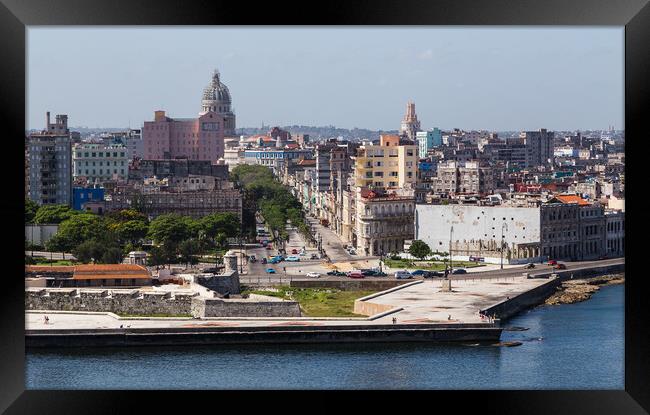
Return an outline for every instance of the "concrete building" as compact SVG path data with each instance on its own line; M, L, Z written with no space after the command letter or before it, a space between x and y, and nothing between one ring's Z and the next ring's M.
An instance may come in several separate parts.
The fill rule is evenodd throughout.
M302 158L311 158L312 154L312 150L306 149L248 149L244 151L244 164L257 164L275 168L277 161L286 160L298 160Z
M405 137L414 142L415 142L416 138L416 134L420 129L420 123L415 112L415 105L411 100L407 104L407 110L405 115L401 123L400 134Z
M25 266L25 278L33 278L46 279L46 287L129 287L150 286L152 283L151 273L143 265L121 264L82 264L73 266Z
M175 176L176 177L186 177L190 175L218 177L223 180L228 180L228 166L224 164L215 164L209 160L174 159L158 160L150 160L149 159L133 161L129 166L129 172L128 177L129 181L139 181L153 177L163 178Z
M73 148L72 154L73 158L73 176L75 179L81 177L85 178L90 183L102 183L107 180L125 180L128 176L128 164L127 148L121 145L109 146L101 144L76 144Z
M128 131L128 135L125 139L124 142L127 152L127 157L130 161L135 158L144 158L144 142L142 136L141 129L131 129Z
M412 240L414 236L414 223L415 201L413 197L399 196L395 194L378 194L370 190L358 188L356 198L356 218L355 222L356 244L357 251L366 255L377 256L383 254L403 251L405 240Z
M526 150L526 163L528 167L544 165L548 165L552 162L554 153L554 147L553 143L554 139L554 133L546 130L547 129L541 129L538 131L525 131L520 133L520 138L525 146Z
M625 213L621 211L616 211L606 210L604 216L605 216L606 230L606 255L609 257L619 257L625 255Z
M421 131L416 133L416 137L418 145L419 151L419 157L422 158L428 157L427 156L428 151L434 148L442 146L442 132L439 128L436 128L426 131Z
M154 121L146 121L143 128L144 158L149 159L165 159L184 158L196 160L209 160L215 162L224 156L224 140L223 117L217 113L211 111L204 113L197 118L175 119L167 117L164 111L155 111Z
M97 186L92 187L73 187L73 202L72 206L74 210L85 210L84 205L88 203L97 202L102 202L104 199L104 188Z
M400 144L399 136L393 135L381 135L379 145L365 145L358 148L355 160L355 185L361 187L384 188L414 188L417 180L417 169L418 157L416 145Z
M453 258L467 260L471 257L481 258L486 262L499 263L503 246L504 264L536 261L540 260L540 239L541 235L540 210L533 208L461 205L435 205L417 204L415 211L415 238L423 241L428 244L432 251L449 252L451 243Z
M27 147L29 165L28 174L29 198L39 204L59 204L70 205L72 200L72 157L70 133L67 124L67 115L56 115L56 123L50 123L50 113L46 112L46 128L39 133L29 135Z
M456 194L460 193L475 194L487 194L492 192L495 188L493 171L490 167L483 165L477 160L464 162L448 161L437 166L436 178L432 181L432 188L435 193L444 194Z

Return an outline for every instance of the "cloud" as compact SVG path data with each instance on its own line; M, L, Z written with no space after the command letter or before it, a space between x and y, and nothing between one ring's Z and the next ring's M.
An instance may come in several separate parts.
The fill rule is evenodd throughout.
M433 53L431 49L429 49L427 50L422 52L418 54L418 58L424 60L429 60L433 58Z

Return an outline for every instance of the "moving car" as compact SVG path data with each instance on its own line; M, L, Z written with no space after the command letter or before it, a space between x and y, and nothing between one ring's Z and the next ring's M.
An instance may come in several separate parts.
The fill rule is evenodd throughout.
M327 272L327 275L338 276L344 276L348 275L346 273L341 271L335 270L336 271L331 271Z
M310 257L312 259L318 259L318 255L314 253L312 253Z
M298 254L298 250L296 249L292 249L291 254L295 255Z
M532 269L535 268L535 264L531 263L530 263L524 268L528 269Z
M408 271L404 270L402 271L396 271L394 275L395 277L395 279L410 279L414 277Z
M348 272L347 275L350 278L364 278L364 277L363 273L359 270L355 270Z
M386 275L389 275L384 272L377 272L372 276L379 277L388 276Z
M262 264L267 264L267 260L266 258L262 258L261 261Z
M427 271L419 269L411 272L411 275L416 276L425 276L427 273Z
M423 275L424 278L429 278L440 277L444 276L444 274L440 272L436 271L426 271Z
M272 264L276 264L282 261L284 259L280 256L276 256L272 258L268 261L268 262Z
M249 257L249 261L255 263L257 260L256 256L254 255L250 255Z
M552 268L560 270L564 270L567 269L565 264L561 263L558 263Z
M459 268L458 269L454 269L452 273L455 274L467 274L467 271L465 269Z
M307 272L307 277L319 278L320 276L320 274L316 272L309 272L308 274Z
M372 276L376 275L376 271L371 269L361 269L362 274L365 276Z
M268 268L267 267L266 272L270 274L274 274L277 272L272 268Z
M291 262L296 262L300 261L300 257L295 255L291 255L293 256L289 256L284 260Z
M602 255L597 259L601 260L608 259L608 256L606 255Z
M549 260L547 264L550 265L556 265L557 263L557 261L555 260Z

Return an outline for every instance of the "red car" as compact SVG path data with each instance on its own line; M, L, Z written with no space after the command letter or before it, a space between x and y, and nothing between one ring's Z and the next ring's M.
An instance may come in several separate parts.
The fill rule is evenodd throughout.
M561 263L559 263L554 266L554 269L563 270L567 269L565 264Z
M296 249L292 249L291 253L294 254L298 254L298 251Z
M555 260L551 260L546 264L551 265L557 265L557 261Z
M351 271L347 273L347 276L350 278L364 278L364 276L362 272L358 270L354 270L356 271Z

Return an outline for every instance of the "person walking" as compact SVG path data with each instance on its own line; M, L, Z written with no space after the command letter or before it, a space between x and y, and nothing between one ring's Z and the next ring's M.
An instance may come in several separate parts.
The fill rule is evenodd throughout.
M392 320L393 324L396 324L397 319L395 318L397 317L393 317Z

